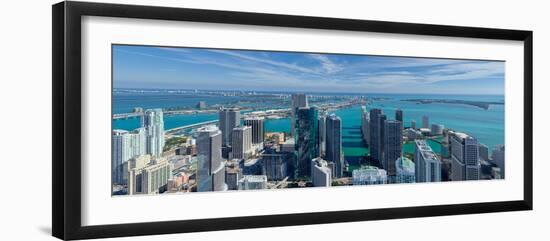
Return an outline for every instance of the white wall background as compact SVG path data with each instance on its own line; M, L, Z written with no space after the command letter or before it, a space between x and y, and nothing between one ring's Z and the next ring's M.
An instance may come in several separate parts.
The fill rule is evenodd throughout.
M546 1L477 1L473 0L447 1L430 0L400 1L391 0L367 2L346 0L332 1L313 0L309 1L284 0L270 1L244 0L162 0L111 0L110 2L176 6L197 8L349 18L501 28L534 30L534 96L535 106L534 129L534 211L408 219L259 229L123 238L118 240L234 240L292 240L301 239L336 240L355 238L367 240L393 240L417 238L428 240L491 240L495 239L516 240L528 238L543 239L548 238L547 228L550 215L550 192L548 188L547 170L550 170L550 163L544 155L545 136L549 134L545 120L550 119L550 115L545 103L550 102L549 87L550 73L546 71L548 64L546 55L550 53L550 26ZM55 240L50 236L51 226L51 6L55 1L30 0L3 2L0 12L0 106L1 110L0 119L0 182L3 192L0 199L0 240Z

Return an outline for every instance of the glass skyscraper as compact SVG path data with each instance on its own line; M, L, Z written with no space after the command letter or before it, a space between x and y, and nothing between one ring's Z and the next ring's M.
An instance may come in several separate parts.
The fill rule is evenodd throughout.
M226 109L221 109L219 112L219 128L222 133L222 146L231 146L232 138L232 132L233 128L240 126L240 112L238 109L234 108L224 108Z
M395 163L397 159L401 157L402 153L402 124L400 121L392 120L385 120L384 123L384 133L383 140L384 138L383 153L383 165L387 172L389 176L395 176L396 172L395 167Z
M335 164L335 170L334 177L343 177L344 161L342 146L342 123L341 118L333 114L326 118L326 153L325 158L326 160Z
M296 109L295 138L295 144L297 156L296 175L299 177L309 176L311 172L311 160L318 156L318 151L318 114L318 110L314 107L301 107Z
M383 129L386 118L381 109L371 109L369 113L370 120L369 127L369 132L370 156L373 161L382 163L383 159L382 160L383 152L383 137L384 131Z
M295 137L296 110L299 108L308 106L307 96L305 94L301 93L296 93L291 95L291 135Z

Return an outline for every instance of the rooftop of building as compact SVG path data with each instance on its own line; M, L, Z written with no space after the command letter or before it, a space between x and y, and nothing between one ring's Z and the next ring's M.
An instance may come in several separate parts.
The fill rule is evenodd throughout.
M385 120L385 123L392 124L401 124L401 121L395 120Z
M197 132L210 132L217 131L219 130L217 126L215 125L207 125L202 127L201 127L197 129Z
M295 140L292 138L290 138L286 140L283 144L284 145L293 145L295 144Z
M469 135L465 133L459 132L454 132L454 135L459 138L461 139L465 139L469 137Z
M233 128L233 130L242 130L251 129L251 127L249 126L244 125L246 126L241 126Z
M249 159L245 160L244 165L245 166L252 166L258 163L259 160L262 160L259 158L251 158L253 159Z
M234 112L239 111L239 108L232 107L228 107L226 108L224 107L219 110L221 111L225 111L227 112L232 111Z
M353 170L352 175L352 176L365 175L387 175L387 174L386 170L382 169L377 168L379 167L371 166L362 166L361 168Z
M120 135L128 133L130 133L126 130L119 129L116 129L112 130L113 135Z
M240 182L245 182L243 181L250 182L267 182L267 176L265 175L245 175L241 178Z
M424 160L428 161L433 160L431 161L435 161L439 160L437 157L437 156L430 146L429 146L425 140L415 140L416 146L416 147L421 154Z
M321 167L326 167L328 164L328 162L322 158L321 157L317 157L317 158L312 159L312 162L315 162L315 165Z
M246 120L262 120L266 119L264 117L256 116L249 116L243 119Z
M403 156L403 157L398 158L396 161L396 166L403 167L401 168L407 169L411 169L411 167L414 171L415 166L414 162L408 158Z

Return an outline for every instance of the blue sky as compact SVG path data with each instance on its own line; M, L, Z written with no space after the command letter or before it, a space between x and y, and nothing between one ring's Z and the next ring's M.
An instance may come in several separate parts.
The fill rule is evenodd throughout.
M504 62L490 61L438 59L336 54L319 54L284 52L183 48L175 48L140 46L128 46L114 45L113 50L113 88L207 89L218 90L243 90L276 91L361 93L423 93L446 94L504 94Z

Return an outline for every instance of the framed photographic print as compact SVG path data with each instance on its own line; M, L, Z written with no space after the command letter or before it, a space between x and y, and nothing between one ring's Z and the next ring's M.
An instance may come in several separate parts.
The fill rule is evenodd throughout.
M62 239L78 239L283 226L523 210L532 210L532 31L526 31L344 19L66 1L53 5L53 235Z

